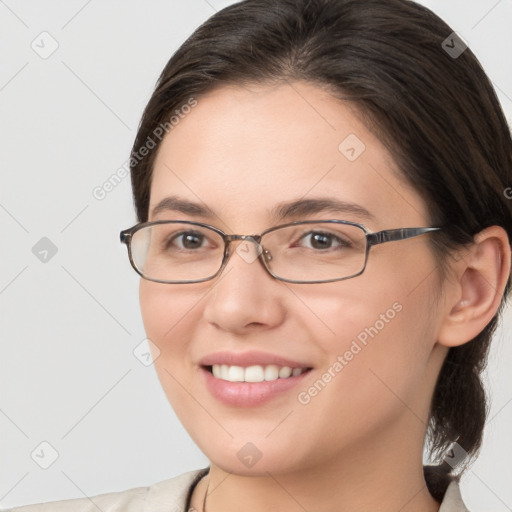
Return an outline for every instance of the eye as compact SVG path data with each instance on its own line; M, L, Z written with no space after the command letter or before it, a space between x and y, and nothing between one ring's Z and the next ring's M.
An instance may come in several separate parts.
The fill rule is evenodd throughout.
M183 232L173 236L168 243L168 247L175 243L181 249L188 249L186 250L201 248L206 238L203 234L197 232L191 231Z
M351 245L349 241L341 239L341 238L331 233L325 232L316 231L312 231L303 235L300 240L302 245L306 247L319 250L323 250L341 247L350 247Z

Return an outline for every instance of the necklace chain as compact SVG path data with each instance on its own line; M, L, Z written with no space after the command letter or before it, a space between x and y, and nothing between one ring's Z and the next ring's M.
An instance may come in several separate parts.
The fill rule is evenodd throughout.
M208 481L207 486L204 497L202 507L202 512L206 512L206 501L208 493L210 481L210 476L208 473Z

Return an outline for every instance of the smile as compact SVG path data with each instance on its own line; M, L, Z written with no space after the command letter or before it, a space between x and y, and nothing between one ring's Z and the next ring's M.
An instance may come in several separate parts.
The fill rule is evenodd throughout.
M286 398L285 392L297 386L305 386L300 384L311 372L313 368L301 368L281 367L274 365L261 366L257 365L246 367L224 365L200 366L206 388L215 399L226 405L241 408L258 406L280 397ZM233 378L241 379L234 381L228 380L214 375L213 371L227 373L228 377L233 373ZM270 380L263 380L266 372L271 378ZM275 377L277 372L279 376Z
M231 382L249 382L254 383L268 381L274 381L278 379L284 379L297 376L310 369L308 368L292 368L288 366L280 366L272 364L266 365L254 365L246 367L223 364L215 364L208 367L215 378Z

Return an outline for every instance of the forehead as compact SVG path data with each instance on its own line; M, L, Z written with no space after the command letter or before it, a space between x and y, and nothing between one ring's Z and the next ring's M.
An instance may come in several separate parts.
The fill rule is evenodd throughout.
M383 218L387 226L405 217L420 222L426 218L425 206L419 196L399 177L392 157L375 135L361 122L353 105L337 99L318 87L304 82L294 82L271 87L221 87L197 99L197 105L182 117L161 143L154 166L150 198L150 210L168 195L178 196L201 203L214 211L221 210L224 217L234 217L241 222L267 215L280 202L302 198L329 197L361 204L377 218Z

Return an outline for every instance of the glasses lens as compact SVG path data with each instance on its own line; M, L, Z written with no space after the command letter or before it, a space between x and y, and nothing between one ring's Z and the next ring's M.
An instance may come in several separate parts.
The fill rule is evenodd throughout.
M190 281L206 279L214 275L219 269L222 262L224 250L224 243L222 237L213 230L200 226L176 222L147 226L136 231L133 235L131 241L131 251L134 264L144 277L160 281Z
M359 227L348 224L320 222L316 223L298 224L277 229L266 234L261 242L266 251L265 258L267 265L275 275L284 279L303 281L326 281L344 278L360 273L364 267L366 248L366 239L364 231Z

